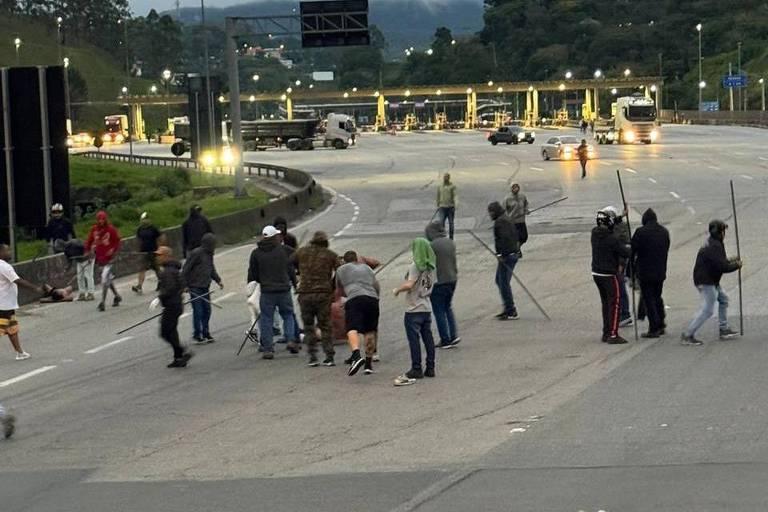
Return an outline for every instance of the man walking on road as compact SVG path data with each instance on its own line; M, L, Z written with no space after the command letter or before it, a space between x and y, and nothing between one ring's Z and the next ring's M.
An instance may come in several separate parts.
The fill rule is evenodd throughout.
M727 258L723 242L727 225L722 220L714 220L709 223L709 237L703 246L699 249L695 263L693 274L694 284L700 293L701 303L699 311L681 336L681 344L686 345L703 345L701 341L695 338L696 331L714 314L715 301L719 304L718 312L719 328L719 339L726 340L734 337L739 334L730 328L728 323L727 312L729 301L728 297L720 286L720 281L724 273L730 273L742 268L742 261L736 258Z
M344 264L339 267L336 272L336 285L347 299L344 307L346 328L348 341L352 354L348 362L349 366L348 375L352 376L358 372L360 366L364 364L364 374L373 374L373 357L376 352L376 339L378 327L380 287L373 271L369 265L359 259L357 253L349 251L344 254ZM365 339L365 361L360 354L360 334Z
M101 280L102 291L101 300L98 306L99 311L105 311L105 307L108 291L111 290L114 296L112 306L117 308L122 300L113 283L114 278L113 263L121 244L119 233L115 227L109 223L107 212L99 211L96 216L97 222L92 226L85 244L85 250L88 255L93 254L95 258L95 263L102 267Z
M511 186L511 194L505 198L504 206L507 214L514 225L518 232L518 239L520 248L527 242L528 236L526 222L526 216L529 212L529 205L526 195L520 191L520 185L514 182ZM519 250L519 258L523 255Z
M458 199L456 186L451 181L451 177L449 173L445 173L443 177L443 183L437 187L437 199L438 219L444 228L447 219L449 226L449 238L454 239L454 229L455 213Z
M40 294L44 292L42 288L38 287L19 277L12 266L8 263L12 257L10 247L5 244L0 244L0 337L7 335L16 353L16 361L26 360L31 356L22 349L19 339L19 325L14 312L18 309L18 285Z
M184 349L180 343L178 331L178 321L183 311L182 296L184 286L180 271L182 265L173 258L171 247L161 246L155 252L157 263L161 269L158 279L158 296L152 303L153 310L161 303L163 309L160 322L160 335L173 349L173 360L167 368L180 368L186 366L193 353Z
M158 269L155 252L158 248L158 240L162 235L159 229L152 224L147 212L142 212L140 219L140 225L137 230L136 237L139 242L139 250L143 255L144 260L141 269L138 274L138 281L137 285L132 287L133 291L138 294L142 293L142 289L147 270L153 270L159 278Z
M279 237L280 231L271 225L265 227L262 232L262 238L258 243L257 248L252 251L249 263L247 282L256 281L260 286L259 308L261 312L259 323L259 329L261 333L261 349L263 353L262 358L268 360L274 359L273 332L273 322L274 314L276 307L283 320L286 339L291 340L295 339L295 330L293 302L291 295L291 286L295 284L295 277L294 268L289 259L289 254ZM290 352L294 354L298 353L298 347L289 342L288 347Z
M215 339L211 336L209 326L212 310L210 300L210 285L213 280L218 284L219 288L223 289L224 285L215 267L214 258L216 239L213 233L207 233L202 236L201 245L190 252L182 270L183 279L189 290L193 313L193 340L198 344L214 343Z
M430 241L432 248L436 255L436 268L437 280L431 295L432 308L440 339L438 347L445 349L453 348L462 340L458 335L456 322L452 306L452 302L456 287L458 274L456 255L456 247L453 241L447 238L443 226L438 222L431 222L425 230L426 239Z
M581 167L582 172L581 175L581 179L583 179L587 176L586 169L587 163L589 159L589 147L587 143L586 139L583 139L577 149L577 153Z
M495 317L500 320L518 320L518 314L515 304L510 282L517 262L520 248L518 231L499 202L491 202L487 208L490 218L495 222L493 227L496 256L498 261L495 279L503 304L504 310Z
M644 305L649 324L648 331L642 334L642 338L657 338L665 333L665 319L664 304L662 297L663 285L666 278L667 261L670 244L670 236L668 230L658 223L657 216L653 209L647 208L642 217L642 226L635 231L631 241L634 262L633 269L636 277L639 281L642 301Z
M334 358L335 352L333 345L331 318L331 305L333 301L334 287L334 272L339 266L339 256L328 248L329 243L327 233L318 230L313 236L309 244L297 250L291 258L298 263L299 275L298 298L309 356L308 366L313 367L318 366L317 351L317 329L319 329L325 358L323 366L335 366Z
M214 233L207 218L202 213L202 207L198 205L194 205L190 209L189 215L182 225L182 243L185 258L194 249L200 246L202 242L202 237L207 233Z
M602 306L602 341L611 344L624 344L628 341L618 335L620 298L619 285L619 275L620 259L630 257L630 246L621 243L614 231L615 217L611 212L602 210L597 213L596 224L591 233L592 261L592 275L599 292Z
M402 386L414 384L417 379L435 377L435 349L434 340L431 329L431 318L432 310L430 298L436 278L436 257L428 240L421 238L416 238L412 244L412 254L413 260L406 277L406 281L393 291L395 298L401 293L406 292L406 309L404 317L405 330L409 345L411 360L411 369L396 378L394 382L395 386ZM426 355L425 367L422 371L421 343L424 344Z

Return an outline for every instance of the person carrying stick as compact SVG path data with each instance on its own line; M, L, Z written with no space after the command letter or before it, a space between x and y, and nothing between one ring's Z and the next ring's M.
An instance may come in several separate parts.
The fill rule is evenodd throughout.
M160 336L172 346L174 359L167 367L172 368L179 368L186 367L193 354L180 345L178 330L178 321L183 311L182 296L184 286L181 274L181 264L173 258L171 247L161 246L155 252L156 262L162 269L159 274L158 289L158 297L152 301L150 308L154 309L162 304L163 308L160 323Z

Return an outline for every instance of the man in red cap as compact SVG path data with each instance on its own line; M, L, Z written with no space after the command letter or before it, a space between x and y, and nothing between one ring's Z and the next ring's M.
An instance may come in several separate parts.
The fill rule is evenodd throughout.
M99 311L104 311L108 290L111 289L114 295L113 303L113 307L118 307L122 299L113 284L114 276L112 269L114 259L120 246L120 237L119 233L115 227L109 223L108 217L106 211L99 211L96 216L96 223L92 226L85 244L85 250L87 255L94 254L96 264L102 267L101 279L102 289L102 297L98 307Z

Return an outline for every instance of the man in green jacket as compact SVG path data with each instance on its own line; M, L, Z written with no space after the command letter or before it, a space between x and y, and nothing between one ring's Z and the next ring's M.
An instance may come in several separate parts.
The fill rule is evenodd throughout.
M437 212L440 223L444 226L447 218L449 226L449 238L454 239L454 226L455 212L457 204L457 190L455 185L451 182L449 173L445 173L442 184L438 186L437 193Z

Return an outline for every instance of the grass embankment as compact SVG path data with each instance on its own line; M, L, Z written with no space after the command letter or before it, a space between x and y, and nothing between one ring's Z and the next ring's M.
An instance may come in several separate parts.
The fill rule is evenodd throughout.
M155 225L162 229L180 225L187 216L191 205L200 204L205 215L210 218L260 206L268 202L269 197L264 191L254 186L248 186L248 197L235 199L231 191L212 189L205 190L202 196L200 187L230 187L234 185L234 178L230 176L162 167L142 166L75 156L70 156L70 174L73 203L85 200L92 202L99 208L105 205L111 221L118 229L123 237L134 236L141 213L146 211ZM45 250L45 241L19 241L18 246L18 261L30 260ZM75 229L78 238L85 239L95 219L95 210L76 220ZM196 197L194 188L198 188Z

